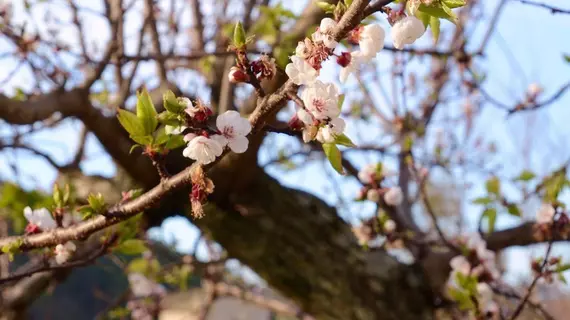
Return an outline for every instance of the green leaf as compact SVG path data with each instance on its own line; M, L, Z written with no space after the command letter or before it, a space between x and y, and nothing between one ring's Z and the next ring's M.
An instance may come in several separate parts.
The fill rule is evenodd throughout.
M356 145L343 133L335 136L335 140L334 143L338 145L341 145L349 147L356 147Z
M160 113L157 117L159 122L163 124L172 126L177 127L181 126L184 123L180 120L178 115L167 111L165 111Z
M542 183L543 187L545 191L545 195L544 198L545 202L555 202L563 188L567 186L567 182L565 174L567 174L563 171L559 171L545 178Z
M570 63L570 54L564 54L563 57L566 62Z
M142 148L142 146L138 144L134 144L133 147L132 145L129 151L129 154L131 154L135 149L139 147Z
M486 181L486 189L489 194L500 195L500 180L496 177L491 177L490 179Z
M340 96L339 94L338 104L338 108L341 109L345 99L345 94L341 94Z
M344 0L344 2L347 8L350 7L351 3L352 5L353 0Z
M157 145L162 145L166 143L169 140L170 136L166 134L164 125L155 132L154 137L154 144Z
M238 21L235 26L234 28L233 41L233 45L239 48L239 47L243 47L245 45L246 41L245 31L242 24Z
M14 259L14 254L20 252L20 248L23 243L23 239L17 239L17 240L11 243L5 245L1 248L2 252L8 254L9 260L9 261L13 261Z
M555 273L556 271L557 273L566 271L570 269L570 264L564 264L559 266L555 269Z
M181 135L171 135L167 143L166 143L164 147L167 149L171 150L176 149L185 145L186 143Z
M142 258L136 258L131 261L128 266L127 269L129 273L134 273L134 272L143 274L148 275L152 275L159 272L161 267L159 262L155 259L149 260Z
M517 205L515 204L509 204L507 207L508 213L511 215L519 217L521 216L521 213Z
M182 106L179 102L178 104L178 100L175 95L171 90L169 90L163 94L163 102L165 109L172 113L176 113L174 114L180 113L184 110L184 106Z
M91 207L87 206L84 206L80 208L79 207L78 211L82 216L82 220L86 220L89 219L95 215L96 215L96 213Z
M136 103L137 116L144 129L143 135L151 135L154 131L158 124L157 113L151 98L145 87L141 92L137 94L137 105Z
M329 3L324 1L319 1L316 3L318 7L325 11L327 13L331 13L334 11L335 7L335 5Z
M116 307L109 311L107 315L108 318L113 320L116 319L123 319L128 318L128 317L131 313L131 312L128 308L124 307Z
M490 204L494 201L491 198L487 197L481 197L474 199L472 202L473 204L486 205Z
M342 166L342 156L340 151L337 146L333 143L324 143L326 144L322 144L323 150L327 158L331 164L334 169L340 174L344 174L344 170Z
M63 201L63 196L57 184L58 183L54 183L53 190L53 199L56 206L60 208L64 206Z
M462 290L456 288L450 287L448 287L448 293L451 298L452 299L457 302L460 309L465 311L466 310L470 310L475 308L473 301L468 293Z
M106 210L106 204L104 199L101 193L96 194L98 195L90 194L89 193L88 200L89 207L96 213L101 213Z
M440 32L440 19L432 16L429 21L430 30L431 30L434 41L434 44L437 44L439 38Z
M112 250L117 253L128 255L138 255L148 250L144 241L139 239L128 239L123 242L114 248L116 249Z
M515 178L515 181L529 181L535 178L536 176L534 173L528 170L523 170L517 178Z
M483 213L483 216L487 218L488 224L488 232L493 232L495 227L496 220L497 214L497 210L494 208L486 208Z
M454 13L452 12L450 8L443 4L442 3L434 2L434 3L428 6L429 5L421 4L418 9L418 10L427 14L434 17L446 19L454 23L456 22L456 17Z
M139 136L131 135L130 137L131 139L139 144L144 145L151 145L153 141L153 137L151 135L147 135Z
M410 151L412 149L414 142L414 140L412 136L411 135L407 135L405 138L403 145L403 150L406 151Z
M145 130L142 124L139 120L139 118L133 113L125 110L119 109L117 117L120 123L127 132L131 135L144 135Z
M453 9L454 8L458 8L466 5L466 0L442 0L443 3L448 7Z

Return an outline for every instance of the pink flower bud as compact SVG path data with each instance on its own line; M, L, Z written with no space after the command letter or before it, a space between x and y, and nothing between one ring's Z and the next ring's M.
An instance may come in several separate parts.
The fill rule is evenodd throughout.
M246 72L239 68L235 66L233 66L230 70L228 74L228 78L231 83L238 83L249 82L249 76Z
M337 64L339 64L342 68L347 67L350 63L352 59L350 52L342 52L340 56L337 56Z

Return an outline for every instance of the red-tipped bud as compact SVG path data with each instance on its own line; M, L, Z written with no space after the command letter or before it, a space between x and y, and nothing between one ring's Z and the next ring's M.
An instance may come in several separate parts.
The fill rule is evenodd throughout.
M38 225L33 224L29 223L25 228L25 233L28 234L34 234L42 232Z
M231 83L240 83L249 82L249 75L243 70L235 66L233 66L230 70L228 74L228 78Z
M337 56L337 64L338 64L343 67L343 68L348 66L350 63L352 58L350 52L342 52L340 56Z
M294 130L300 130L304 127L304 123L298 118L297 114L294 114L292 118L288 121L288 127Z

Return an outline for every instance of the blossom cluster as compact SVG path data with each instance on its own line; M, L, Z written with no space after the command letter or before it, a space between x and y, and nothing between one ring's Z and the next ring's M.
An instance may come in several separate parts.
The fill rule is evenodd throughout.
M48 209L42 208L34 210L27 206L24 210L24 216L28 222L25 230L27 234L33 234L56 229L58 226L56 221ZM76 249L75 243L69 241L64 244L58 244L54 250L54 258L57 264L63 264L69 261ZM62 226L67 227L80 221L77 216L70 214L64 214L62 221Z
M203 125L213 113L210 109L199 102L194 105L190 99L183 97L178 99L179 104L184 108L184 112L189 119L186 121L192 124L199 124L199 129L190 128L190 126L183 125L178 127L167 126L166 131L170 134L180 134L189 130L193 131L184 135L184 140L186 143L186 147L183 151L184 156L194 160L203 165L214 162L216 158L220 156L226 146L232 151L236 153L242 153L246 151L248 147L248 140L246 137L251 131L251 124L236 111L230 110L218 116L215 122L217 128L213 129Z
M338 36L338 22L328 17L321 20L319 26L313 34L297 44L294 55L290 57L291 62L287 64L285 71L290 80L297 85L304 86L300 99L290 98L297 103L297 111L289 123L291 128L302 130L302 136L305 143L316 140L323 144L343 144L338 141L345 139L349 141L344 134L346 123L340 116L343 99L336 85L332 83L325 83L317 79L323 66L323 62L334 56L337 64L341 66L340 77L340 82L344 83L352 73L358 70L362 64L369 62L384 48L385 32L379 24L359 25L349 31L346 38L352 45L358 45L358 50L335 53L340 40ZM422 22L413 16L407 17L403 15L394 22L392 33L394 44L399 50L406 44L411 44L425 32L425 28ZM398 205L402 200L401 191L397 187L382 191L388 205ZM370 198L374 199L380 197L380 190L370 189ZM335 160L328 154L327 155L332 164ZM337 168L341 166L338 162L333 167ZM335 14L336 20L341 19Z
M352 231L357 239L360 246L368 245L379 236L384 236L386 241L385 243L389 243L397 239L395 233L397 226L395 222L389 218L385 219L379 218L381 219L375 220L364 221L361 225L352 227Z
M452 292L469 295L476 299L479 312L492 317L498 314L499 308L497 304L493 300L493 293L489 283L495 281L499 278L500 274L496 266L496 262L495 253L487 248L486 242L482 239L478 232L465 237L460 238L459 243L463 250L464 254L455 257L450 260L451 272L448 281L448 287ZM475 286L475 292L468 292Z
M357 200L362 200L365 198L370 201L375 202L379 202L381 198L388 206L399 206L403 200L403 192L399 186L387 187L380 187L385 178L395 174L383 167L381 163L377 164L369 164L363 167L358 173L358 178L364 186L361 190Z

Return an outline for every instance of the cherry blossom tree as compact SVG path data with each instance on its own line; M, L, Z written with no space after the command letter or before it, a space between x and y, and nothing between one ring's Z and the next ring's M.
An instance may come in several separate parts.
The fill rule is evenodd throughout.
M570 225L563 192L570 186L566 162L541 174L530 166L496 157L496 149L480 132L500 125L518 114L539 113L566 95L570 82L551 89L532 82L522 96L506 103L487 92L484 68L487 47L505 6L515 3L564 17L570 10L528 1L500 1L489 19L480 19L487 2L472 0L404 0L278 1L153 1L103 0L89 5L78 1L0 1L0 24L3 64L12 68L3 73L0 97L0 128L8 133L0 139L1 154L25 152L46 161L57 173L52 190L34 190L18 177L29 169L23 162L6 165L15 174L0 178L1 247L2 251L0 314L5 319L21 319L42 294L82 268L111 257L121 268L129 285L100 311L99 318L153 319L163 315L164 301L170 292L186 291L191 276L199 277L205 292L195 318L206 319L215 300L230 295L280 314L305 319L518 319L529 315L552 320L551 312L532 296L538 286L557 286L570 266L552 247L568 238ZM207 261L199 260L193 252L165 265L145 231L176 215L183 215L199 229L209 251ZM525 262L533 273L529 284L519 288L506 280L502 258L508 248L542 243L544 252ZM64 163L53 148L45 148L33 135L73 123L81 126L76 151ZM282 299L269 298L229 276L227 261L234 260L256 272ZM116 177L94 176L84 170L90 138L112 159ZM314 189L326 180L339 201L333 206L314 194L285 186L284 181L305 167L303 187ZM492 125L477 120L485 108L499 109L508 118L494 119ZM109 32L100 46L88 42L98 31L91 22L96 20ZM443 174L453 179L452 191L436 186ZM480 193L467 186L468 174L476 174ZM468 216L457 202L477 208L477 217ZM17 86L17 76L33 77L25 86ZM497 160L518 172L487 165ZM517 220L509 226L499 223L506 219ZM280 174L270 175L272 167L280 167ZM483 27L483 37L472 35ZM529 211L532 221L521 219Z

